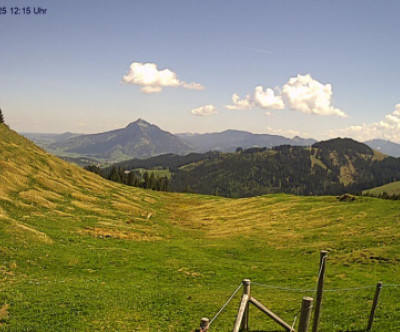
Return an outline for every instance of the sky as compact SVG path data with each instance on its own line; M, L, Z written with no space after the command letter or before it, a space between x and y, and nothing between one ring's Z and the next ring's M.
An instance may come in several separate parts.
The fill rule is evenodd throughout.
M220 132L230 128L252 132L327 139L334 137L350 137L363 141L375 138L383 138L400 143L400 19L400 1L344 0L326 1L247 0L117 1L32 1L2 0L0 4L0 107L10 128L20 132L62 133L67 131L81 133L97 133L123 127L140 118L173 133L193 133ZM30 7L31 14L23 13L23 7ZM19 15L14 14L19 7Z

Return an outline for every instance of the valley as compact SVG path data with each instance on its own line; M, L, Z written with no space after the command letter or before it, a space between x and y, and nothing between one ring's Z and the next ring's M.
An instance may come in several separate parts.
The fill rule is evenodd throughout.
M326 289L374 286L379 280L386 284L397 284L400 271L398 261L399 253L400 202L359 196L354 202L341 202L332 196L310 197L277 194L250 198L234 199L203 195L159 192L130 187L107 181L47 153L3 125L0 125L0 225L1 279L0 284L1 330L79 330L188 331L198 326L199 319L216 313L243 278L271 285L310 289L315 287L320 249L329 250L329 263L326 274ZM366 326L373 292L369 287L355 292L325 293L321 331L357 330ZM293 321L303 295L313 295L253 287L257 297L288 321ZM399 328L399 288L384 287L381 304L377 312L374 331L391 331ZM234 322L239 298L224 311L212 327L213 331L228 331ZM272 331L278 328L254 310L251 310L251 325L254 330Z
M391 332L400 331L400 128L399 61L400 1L161 1L41 1L31 2L4 1L0 6L1 53L0 67L0 332Z

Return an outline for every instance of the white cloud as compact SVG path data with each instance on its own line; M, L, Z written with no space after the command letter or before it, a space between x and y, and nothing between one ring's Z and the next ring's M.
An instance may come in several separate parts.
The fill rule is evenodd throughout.
M275 129L269 126L267 126L268 133L271 134L278 135L286 137L293 137L297 136L304 137L310 137L310 134L306 132L301 132L297 130L288 129L288 130L279 129Z
M282 109L284 108L284 104L281 96L275 94L275 93L272 89L268 88L266 88L264 92L262 86L256 86L254 94L254 101L256 105L262 108L269 109Z
M205 116L215 114L217 113L215 105L209 104L208 105L202 106L191 110L191 114L201 116Z
M204 88L205 87L201 85L201 84L193 82L189 83L181 82L182 87L187 89L196 90L203 90Z
M332 106L332 88L331 84L323 84L318 81L313 79L309 74L305 75L300 75L290 78L288 82L282 87L282 91L278 88L272 89L267 87L264 91L262 86L256 86L253 95L247 95L243 100L236 94L232 94L232 105L226 105L225 108L232 110L243 110L252 109L258 107L266 109L276 109L281 110L285 108L289 108L304 113L322 115L335 115L341 117L347 117L347 115L341 110Z
M272 89L268 88L264 91L261 85L255 88L253 95L246 95L245 99L241 99L236 93L232 95L232 105L226 105L225 108L229 110L245 110L252 109L258 107L266 109L283 109L284 107L283 101L281 97L275 93Z
M146 63L134 62L130 64L129 71L127 74L123 76L122 81L123 83L128 84L138 85L142 87L141 90L144 93L152 93L161 92L163 87L177 87L181 86L188 89L198 90L205 89L201 84L193 82L187 83L178 79L177 74L169 69L158 70L157 64L153 63Z
M396 115L394 113L386 115L385 119L386 118L389 122L400 124L400 117Z
M162 91L162 87L158 86L145 86L141 88L140 91L147 94L153 93L157 93Z
M237 94L233 94L232 97L232 101L233 105L226 105L225 108L231 110L244 110L251 109L255 107L255 105L250 96L251 95L247 95L245 99L240 99L240 98Z
M282 94L286 104L290 109L299 111L304 113L322 115L335 115L341 117L348 117L345 113L339 109L333 107L331 103L332 93L332 88L331 84L323 84L318 81L313 79L308 73L307 75L300 75L290 78L288 82L283 87Z
M397 104L394 111L390 114L386 115L384 119L380 121L367 124L357 125L335 130L331 130L329 133L330 136L348 136L360 141L365 141L373 139L378 138L384 139L396 142L400 142L400 104Z

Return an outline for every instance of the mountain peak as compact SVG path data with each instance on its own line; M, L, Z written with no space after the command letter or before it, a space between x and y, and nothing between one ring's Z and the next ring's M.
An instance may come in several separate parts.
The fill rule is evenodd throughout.
M367 145L354 140L350 138L338 138L340 137L324 141L318 142L312 145L313 148L320 148L325 149L328 151L342 151L351 154L360 153L358 154L374 155L373 150Z
M120 161L135 158L147 158L153 156L167 153L184 154L189 152L191 147L179 138L140 118L123 128L102 133L89 135L84 135L54 143L49 147L52 149L57 149L58 153L63 154L75 153L87 157L99 158L113 161Z
M140 118L139 119L135 121L128 124L126 128L130 128L136 126L144 127L145 128L150 126L152 125L148 122Z

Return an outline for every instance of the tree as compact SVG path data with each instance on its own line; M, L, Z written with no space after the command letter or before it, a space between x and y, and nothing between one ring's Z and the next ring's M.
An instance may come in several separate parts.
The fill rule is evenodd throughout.
M150 188L149 175L147 171L143 174L143 186L145 189Z
M136 182L136 177L134 173L134 171L130 171L128 175L127 181L127 185L131 186L135 186L137 181Z
M120 174L116 167L114 166L113 166L110 172L108 179L112 181L121 183L121 179Z
M156 190L156 186L157 186L155 177L153 172L151 172L149 179L149 183L148 188L155 190Z
M6 123L4 122L4 118L1 108L0 110L0 123Z

